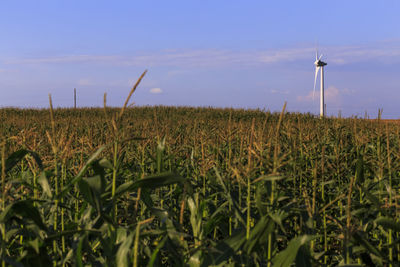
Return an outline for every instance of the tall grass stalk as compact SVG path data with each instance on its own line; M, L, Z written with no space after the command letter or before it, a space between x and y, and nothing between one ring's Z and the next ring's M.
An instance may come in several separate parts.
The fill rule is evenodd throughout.
M122 135L121 128L122 118L125 111L127 107L131 97L134 92L147 72L146 69L139 78L132 88L121 109L119 114L115 116L111 119L111 123L114 134L113 151L113 162L112 185L112 190L111 195L114 200L117 181L118 165L118 157L121 138L121 133ZM115 219L117 218L117 212L118 214L116 203L114 202L113 208ZM106 93L104 96L104 111L106 111Z
M351 204L352 200L351 198L353 190L353 188L356 176L355 175L351 178L349 186L349 191L347 197L346 217L346 222L345 241L345 256L346 254L345 262L346 264L350 264L350 239L352 231L351 224Z
M2 165L1 173L2 191L2 201L1 206L3 211L5 209L6 197L6 142L4 141L2 141L1 146L1 167Z
M56 134L56 130L54 114L53 106L52 101L51 94L49 94L50 117L51 127L51 136L47 131L47 135L52 149L53 155L54 161L53 159L54 165L54 187L55 195L58 196L59 192L59 185L58 162L58 146ZM57 232L58 220L58 215L59 217L58 210L59 202L58 197L55 200L55 211L53 217L53 228L54 232ZM55 238L53 241L53 252L56 256L57 250L57 241ZM54 267L56 265L56 261L54 259L53 263Z
M252 154L252 148L254 132L254 128L255 120L253 119L252 121L249 139L248 150L247 174L247 196L246 200L247 208L246 232L246 239L248 239L250 235L251 221L251 175L250 170L251 172Z
M6 196L6 142L3 140L1 144L1 171L2 191L2 198L1 209L3 212L5 208ZM0 227L1 227L1 233L3 242L1 242L1 250L2 256L1 254L2 260L2 267L5 267L6 265L4 258L6 255L5 249L6 241L5 243L6 237L6 226L3 222Z
M392 206L392 179L391 160L391 152L389 138L389 134L388 123L386 123L386 145L387 161L387 165L389 182L388 189L389 197L389 201L388 205L390 209ZM389 229L388 234L389 257L389 262L390 260L389 266L392 267L393 257L392 238L392 229Z

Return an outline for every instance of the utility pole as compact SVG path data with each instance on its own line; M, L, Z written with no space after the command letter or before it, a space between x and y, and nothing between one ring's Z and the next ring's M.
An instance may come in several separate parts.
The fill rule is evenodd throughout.
M74 109L76 109L76 88L74 88Z

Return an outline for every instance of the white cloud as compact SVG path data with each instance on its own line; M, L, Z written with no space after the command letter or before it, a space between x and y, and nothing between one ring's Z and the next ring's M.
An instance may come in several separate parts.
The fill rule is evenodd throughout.
M346 88L344 89L338 89L337 87L333 86L329 86L329 87L325 89L324 93L325 101L333 103L338 103L341 101L341 97L345 95L349 95L354 93L355 92ZM307 95L303 96L298 96L297 99L298 102L306 102L319 101L320 94L320 90L319 89L315 91L316 92L310 91Z
M325 94L324 94L326 101L330 101L333 102L337 101L339 96L340 96L342 92L341 91L340 93L338 88L334 86L330 86L325 90Z
M150 93L155 94L161 94L163 92L161 88L152 88L151 90L150 88Z
M306 95L305 96L303 95L297 96L297 101L300 102L310 102L316 99L317 93L317 91L314 95L313 91L311 91Z
M89 86L94 84L90 79L86 78L81 78L83 79L79 79L77 83L78 85L83 86Z

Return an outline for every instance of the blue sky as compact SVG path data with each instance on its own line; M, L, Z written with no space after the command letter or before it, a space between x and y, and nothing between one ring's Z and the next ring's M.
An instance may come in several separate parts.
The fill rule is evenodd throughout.
M325 69L326 102L328 114L337 115L339 111L345 116L370 114L374 118L381 107L385 118L400 118L400 28L400 1L340 0L332 1L159 1L1 1L0 6L0 106L35 107L48 107L47 93L52 93L54 106L67 107L73 104L73 87L78 88L78 106L101 106L104 92L108 94L108 105L121 106L135 80L147 68L148 73L132 99L138 105L177 105L256 108L279 111L286 100L289 111L319 113L319 98L312 99L315 50L317 46L328 65Z

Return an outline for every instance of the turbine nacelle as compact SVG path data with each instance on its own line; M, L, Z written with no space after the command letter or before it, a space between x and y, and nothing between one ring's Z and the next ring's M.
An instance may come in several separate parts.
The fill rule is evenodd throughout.
M322 56L322 53L318 58L318 50L316 53L316 58L314 64L316 67L322 67L326 65L328 64L326 63L321 60Z
M328 64L320 60L316 61L314 64L318 67L322 67L327 65Z

